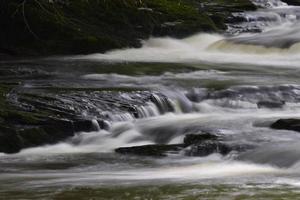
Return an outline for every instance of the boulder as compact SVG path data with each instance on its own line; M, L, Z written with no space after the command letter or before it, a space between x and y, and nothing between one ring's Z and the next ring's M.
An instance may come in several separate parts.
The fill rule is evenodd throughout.
M300 132L300 119L280 119L278 120L270 126L272 127L270 128L276 129L287 130L291 130Z

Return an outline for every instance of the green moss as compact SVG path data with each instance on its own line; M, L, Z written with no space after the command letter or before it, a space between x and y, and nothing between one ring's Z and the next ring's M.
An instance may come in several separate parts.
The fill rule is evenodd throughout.
M113 200L120 199L124 200L141 199L153 199L157 200L168 199L181 200L218 199L245 200L271 200L278 199L293 200L298 199L299 195L298 188L294 188L285 186L271 187L265 187L265 185L252 185L248 184L243 186L239 185L213 184L200 184L183 183L163 184L158 182L151 184L145 184L124 186L108 185L105 187L96 187L98 186L90 187L64 187L63 189L49 188L49 187L38 191L34 190L25 190L20 188L8 190L2 194L5 199L52 199L59 200L74 199L83 200L87 199L104 200Z
M76 74L77 76L89 74L118 74L134 76L145 75L161 75L167 72L176 73L184 73L193 71L201 69L202 65L201 66L190 64L168 63L150 63L128 62L113 63L105 62L95 62L87 60L82 61L77 59L72 61L62 62L59 63L59 69L56 62L43 66L46 71L53 72L69 73ZM210 69L210 67L208 66L203 69Z
M17 123L25 125L39 124L40 120L39 119L35 114L28 112L19 111L12 107L7 108L9 109L4 109L0 110L0 117L4 119L6 123Z
M18 131L19 136L22 138L23 144L25 146L34 146L44 144L45 142L50 140L50 137L42 128L36 127L32 128L23 129Z
M0 124L9 124L17 122L23 124L29 125L30 124L38 124L40 120L39 121L39 117L34 114L29 112L25 112L17 110L17 108L11 105L7 102L7 96L8 94L14 86L5 84L0 84Z
M164 74L165 72L178 73L188 72L196 70L196 68L192 66L182 64L168 63L120 63L118 64L104 64L98 67L94 73L103 73L107 74L112 73L116 73L126 75L160 75Z

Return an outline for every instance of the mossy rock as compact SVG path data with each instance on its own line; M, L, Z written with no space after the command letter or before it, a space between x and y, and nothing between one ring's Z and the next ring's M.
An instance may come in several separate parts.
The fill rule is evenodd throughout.
M22 139L17 133L17 131L9 127L2 125L0 125L0 152L9 153L16 153L18 152L23 148L23 144Z

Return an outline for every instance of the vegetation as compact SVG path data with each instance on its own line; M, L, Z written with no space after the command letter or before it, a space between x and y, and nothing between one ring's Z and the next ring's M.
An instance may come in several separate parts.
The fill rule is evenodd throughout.
M0 53L16 55L24 55L75 54L97 52L102 52L114 48L119 48L127 46L131 46L135 47L140 45L140 39L146 39L149 35L162 36L169 35L175 37L183 37L199 31L222 31L225 27L225 19L233 12L243 10L255 9L253 5L247 0L240 0L236 1L226 0L214 0L213 2L206 0L79 0L75 1L61 0L4 0L0 2L0 23L1 27L5 27L5 31L1 31L0 36Z

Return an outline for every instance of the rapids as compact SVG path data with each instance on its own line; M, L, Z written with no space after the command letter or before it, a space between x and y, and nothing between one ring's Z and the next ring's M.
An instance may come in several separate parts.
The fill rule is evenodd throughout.
M242 195L251 199L299 199L300 173L300 134L294 131L276 130L270 128L271 123L281 118L300 118L300 7L288 5L278 0L253 0L261 8L257 11L234 14L245 19L238 24L228 24L228 32L223 35L200 33L184 39L164 38L151 38L143 42L143 47L115 50L102 54L98 54L52 58L46 58L46 62L53 60L60 63L90 62L94 65L105 63L113 64L138 63L154 65L162 63L179 68L183 65L193 67L193 71L164 71L158 74L125 74L118 71L111 73L100 72L84 73L74 79L79 83L110 87L146 88L152 92L151 100L136 107L137 113L134 117L130 112L114 113L107 111L106 128L102 129L95 123L99 130L87 133L81 132L61 143L26 149L14 155L0 154L0 194L8 198L21 198L15 192L21 192L29 198L54 198L58 195L67 195L70 189L76 192L83 190L87 197L96 197L91 195L103 190L103 199L122 198L132 199L131 193L126 197L117 195L123 188L135 195L136 199L147 198L136 191L140 190L144 191L143 186L154 187L148 194L155 198L157 194L170 194L164 198L170 198L176 192L167 190L166 186L170 185L175 188L180 186L180 194L175 199L194 197L194 194L209 198L206 194L215 194L219 199ZM182 142L185 135L205 131L218 134L227 145L252 146L245 152L232 152L228 155L212 154L206 157L188 157L182 152L171 154L164 158L158 158L121 155L114 153L115 148L152 144L177 144ZM281 108L259 108L258 103L263 101L272 102L285 102ZM129 94L124 93L119 97L134 102L142 93ZM32 81L25 86L32 89L42 83ZM68 82L64 80L63 84L73 84L74 78ZM116 192L115 196L106 196L108 192ZM108 189L116 186L121 187L117 189ZM36 194L37 189L44 192ZM83 98L84 102L92 103Z

